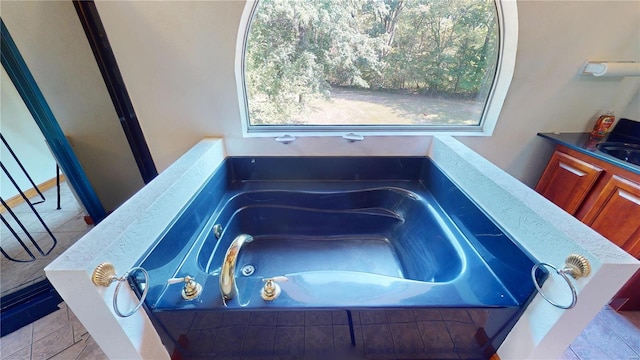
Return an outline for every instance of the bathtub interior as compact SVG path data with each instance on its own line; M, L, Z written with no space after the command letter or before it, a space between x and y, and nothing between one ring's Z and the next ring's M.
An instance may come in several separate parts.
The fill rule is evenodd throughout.
M487 320L475 329L473 339L482 331L487 338L479 354L499 345L535 292L528 272L535 261L506 234L427 157L329 158L241 157L228 158L139 262L150 274L145 308L163 335L169 352L177 348L184 354L197 353L180 345L179 337L202 331L187 319L222 316L245 319L246 313L336 311L416 311L435 309L485 313ZM249 233L257 239L241 249L238 259L238 298L229 303L222 301L219 291L218 276L225 250L236 235ZM282 285L284 296L270 304L262 301L257 290L247 295L245 289L261 289L262 277L286 275L291 279ZM167 278L194 275L205 289L198 299L189 302L180 299L180 285L166 285ZM255 264L255 273L247 278L239 273L244 264ZM214 235L213 226L224 223L224 233L218 240ZM248 322L239 331L252 331ZM134 282L140 292L143 285Z
M219 241L211 240L201 248L197 258L200 269L208 273L217 274L223 261L224 251L236 235L245 233L253 236L254 241L244 245L237 263L251 265L259 276L268 277L306 271L351 271L372 273L420 281L442 282L451 280L458 276L464 264L463 254L455 245L458 241L446 225L437 223L440 218L433 203L411 191L394 187L384 187L377 183L359 190L335 191L318 191L322 184L306 183L305 190L260 190L244 191L233 197L223 205L223 209L228 209L229 217L222 211L216 222L223 225L224 230Z

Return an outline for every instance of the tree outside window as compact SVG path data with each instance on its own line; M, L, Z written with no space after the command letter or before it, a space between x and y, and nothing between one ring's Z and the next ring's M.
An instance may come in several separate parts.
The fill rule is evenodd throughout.
M495 3L489 0L261 0L254 9L246 41L244 72L250 126L259 127L288 126L327 127L460 126L479 126L491 90L498 61L498 26Z

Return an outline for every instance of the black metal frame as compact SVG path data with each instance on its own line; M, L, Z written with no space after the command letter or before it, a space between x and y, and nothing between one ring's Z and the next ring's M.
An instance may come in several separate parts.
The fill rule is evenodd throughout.
M34 188L41 198L42 200L34 203L29 201L32 205L38 204L43 202L46 200L44 196L35 183L27 171L22 164L22 163L17 156L2 134L0 132L0 138L1 140L9 151L12 156L31 184L33 189Z
M113 52L110 45L104 28L93 0L87 1L74 0L73 3L95 57L97 63L119 118L132 152L137 164L145 185L158 175L155 165L136 115Z
M0 132L0 139L13 157L14 160L33 187L43 200L33 203L30 200L22 190L14 178L0 160L0 167L5 175L10 181L24 201L30 208L40 223L50 236L54 243L49 250L44 252L40 246L25 227L22 222L5 201L0 196L0 202L29 239L38 252L43 256L47 256L56 246L57 240L38 212L34 205L43 203L46 199L25 168L22 163L4 137ZM9 260L17 262L29 262L35 260L35 256L28 248L17 233L0 213L0 219L7 227L14 237L22 247L29 257L29 260L16 259L11 256L0 246L0 252ZM57 173L57 182L59 183L59 176ZM60 190L58 185L58 199ZM60 209L60 204L58 200L58 209Z

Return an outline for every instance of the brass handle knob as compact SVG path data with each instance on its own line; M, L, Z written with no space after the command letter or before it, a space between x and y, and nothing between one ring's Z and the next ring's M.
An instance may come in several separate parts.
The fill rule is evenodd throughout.
M202 291L202 286L195 281L193 277L187 275L187 276L180 278L171 278L167 280L167 284L174 284L184 282L185 284L183 288L181 294L184 300L190 300L194 299L199 296Z
M280 277L265 278L261 280L266 283L262 289L261 294L262 298L266 301L272 301L276 299L281 293L281 289L277 282L283 282L289 279L283 276L278 276Z

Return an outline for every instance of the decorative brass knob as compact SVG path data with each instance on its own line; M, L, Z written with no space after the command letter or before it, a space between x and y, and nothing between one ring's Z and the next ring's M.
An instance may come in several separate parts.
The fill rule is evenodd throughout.
M93 271L91 279L94 284L99 286L108 287L112 283L118 280L115 268L113 264L108 262L105 262L98 265Z
M567 274L571 276L575 279L588 276L591 271L591 267L589 262L586 257L578 254L570 254L565 260L565 266L563 271Z

